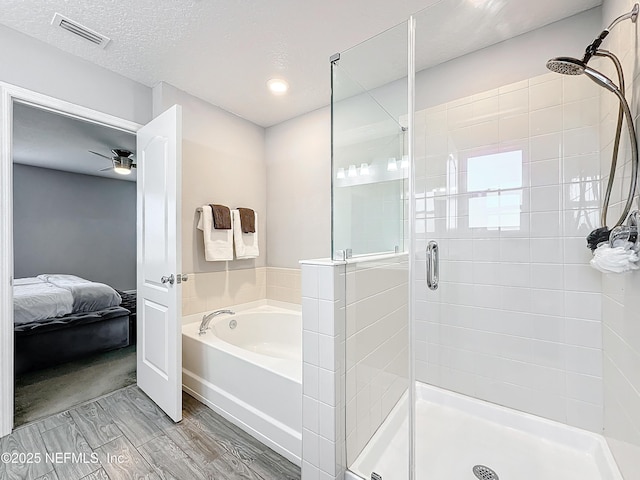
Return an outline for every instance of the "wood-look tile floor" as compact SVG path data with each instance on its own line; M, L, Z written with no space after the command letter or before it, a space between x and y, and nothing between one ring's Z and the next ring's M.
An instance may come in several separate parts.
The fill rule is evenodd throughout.
M227 480L300 480L300 469L296 466L221 417L204 405L188 395L183 394L183 420L176 425L135 385L64 412L16 429L12 434L0 439L0 480L197 480L204 479Z

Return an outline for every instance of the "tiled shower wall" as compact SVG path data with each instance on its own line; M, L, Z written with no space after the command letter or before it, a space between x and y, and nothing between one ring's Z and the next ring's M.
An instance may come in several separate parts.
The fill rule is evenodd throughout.
M587 265L591 256L583 239L598 223L600 198L599 121L599 88L584 77L565 77L550 73L416 113L417 236L421 253L429 240L438 240L441 249L440 288L432 292L425 287L424 252L417 263L417 335L416 368L418 380L537 415L595 431L602 431L601 275Z
M640 271L623 274L607 274L602 276L603 288L602 302L604 369L604 433L625 479L636 478L640 469L640 313L639 305ZM602 46L615 53L621 59L627 82L626 95L634 114L636 128L638 124L638 100L640 96L640 82L638 78L638 27L628 20L615 27ZM608 178L618 105L614 95L602 89L601 98L601 153L603 186ZM617 179L612 194L609 227L616 221L626 200L631 170L631 155L625 126L623 126L621 155L618 162ZM634 2L627 0L605 0L603 7L603 20L605 25L618 16L632 9ZM615 72L606 60L594 59L592 64L615 80ZM635 201L632 209L638 209Z
M361 260L346 264L346 377L345 381L346 403L346 423L347 465L351 465L391 411L408 387L408 258L405 253L382 259Z

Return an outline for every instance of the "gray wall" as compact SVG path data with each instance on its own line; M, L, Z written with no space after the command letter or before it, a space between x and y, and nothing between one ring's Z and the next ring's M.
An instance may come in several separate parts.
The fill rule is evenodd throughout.
M329 106L266 129L266 143L265 141L267 184L267 265L274 267L299 268L299 261L304 259L329 257L331 247L331 122Z
M43 273L64 273L73 274L123 290L136 289L136 183L103 178L15 164L14 171L14 278L34 276Z
M267 257L266 166L264 159L264 129L248 121L165 83L161 82L153 88L155 117L176 103L181 105L183 114L182 163L182 272L187 273L217 272L225 270L248 269L265 266ZM197 208L210 203L221 203L231 208L246 207L254 209L258 215L258 235L260 254L256 259L235 260L227 262L206 262L204 254L203 235L197 228Z

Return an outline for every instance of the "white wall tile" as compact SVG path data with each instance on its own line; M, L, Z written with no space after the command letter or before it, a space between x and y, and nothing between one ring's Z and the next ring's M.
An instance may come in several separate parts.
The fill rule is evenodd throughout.
M303 395L303 427L310 431L310 432L318 434L319 432L319 414L318 401L314 398L310 397L306 395Z
M531 84L529 90L529 105L531 111L561 105L562 103L562 79L559 77L555 77L546 82L538 84Z
M532 162L557 158L562 157L563 151L563 142L562 133L553 133L532 137L530 139L530 158Z
M305 330L316 332L319 330L319 300L316 298L312 298L302 297L302 306L303 328Z
M417 343L416 368L419 380L599 432L602 426L602 414L589 421L585 415L600 404L602 379L600 322L602 305L600 274L588 265L591 255L585 247L584 237L598 221L599 192L589 201L585 193L600 177L599 140L599 90L581 80L549 74L498 90L497 99L476 104L476 97L457 103L446 110L453 115L445 129L440 127L439 135L448 134L461 164L456 193L439 197L435 213L441 222L432 222L420 239L437 238L443 248L440 288L435 294L426 290L422 276L416 285L416 315L421 321L416 326ZM520 203L515 213L520 224L514 227L485 226L469 228L469 200L485 193L467 192L466 157L519 149L522 153ZM421 181L430 185L432 174L446 175L446 164L426 142L425 153L434 163ZM481 111L489 123L484 132L474 126L470 114ZM568 402L581 401L580 410L568 418ZM490 146L495 139L492 122L497 122L499 147ZM455 224L443 217L455 207ZM373 407L366 416L369 423L379 414ZM360 403L364 405L371 389L360 392ZM616 311L615 302L608 302L608 310ZM502 218L493 214L498 224Z
M303 394L308 396L312 398L319 398L319 370L317 366L306 363L303 363Z
M320 480L320 473L319 468L306 461L302 461L301 473L303 480ZM304 451L303 454L304 457Z
M319 444L319 436L315 433L303 428L302 451L304 461L316 467L320 467Z

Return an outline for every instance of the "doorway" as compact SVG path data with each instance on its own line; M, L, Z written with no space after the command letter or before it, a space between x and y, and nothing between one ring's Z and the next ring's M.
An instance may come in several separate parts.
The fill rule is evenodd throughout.
M0 300L0 437L10 433L14 425L14 320L13 285L14 270L13 219L13 179L14 175L13 158L14 106L35 108L102 127L114 129L134 136L142 125L90 109L8 84L0 82Z
M5 83L0 82L0 437L10 434L13 428L14 396L14 376L13 227L13 108L16 102L136 135L137 167L136 209L136 289L137 293L136 324L136 366L137 384L147 396L176 422L182 419L181 382L182 365L181 328L181 222L182 110L179 105L175 105L156 117L145 126Z
M136 383L135 323L136 310L136 168L130 168L128 158L135 162L136 138L135 134L14 101L13 110L13 181L14 321L15 427L35 421Z

